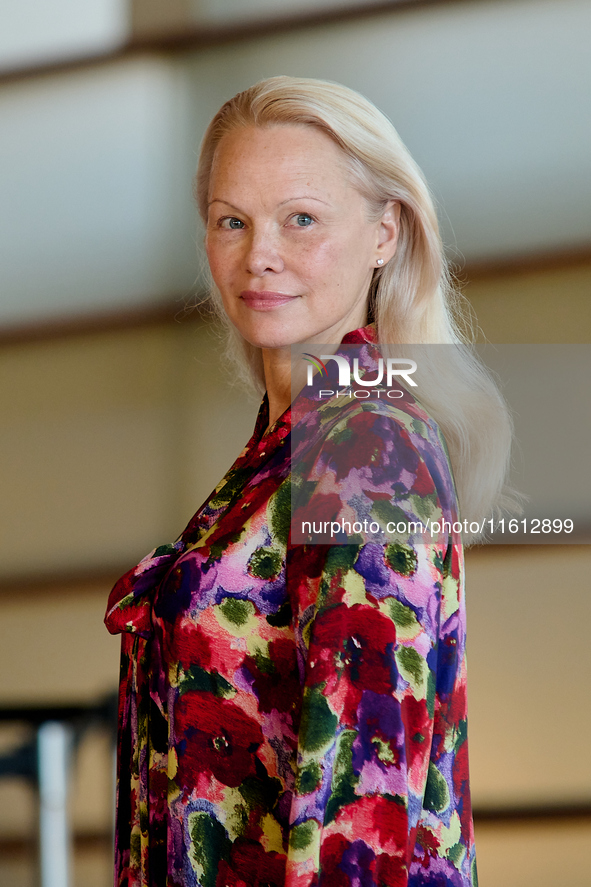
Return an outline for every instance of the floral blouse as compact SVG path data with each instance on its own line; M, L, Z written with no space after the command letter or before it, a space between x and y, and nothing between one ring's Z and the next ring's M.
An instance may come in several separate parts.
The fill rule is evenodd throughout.
M440 531L429 542L413 538L380 542L365 539L339 544L294 544L291 539L292 464L305 465L308 514L329 503L334 516L350 514L352 505L370 516L389 510L410 520L457 520L454 486L444 443L435 422L406 390L399 401L306 397L292 421L306 432L290 446L292 417L289 409L267 433L267 404L263 402L252 438L220 484L175 543L160 546L118 581L110 596L106 620L110 633L122 633L115 882L118 887L395 887L477 885L469 789L466 726L465 623L462 546L458 537ZM371 366L371 329L350 333L343 342L360 344Z

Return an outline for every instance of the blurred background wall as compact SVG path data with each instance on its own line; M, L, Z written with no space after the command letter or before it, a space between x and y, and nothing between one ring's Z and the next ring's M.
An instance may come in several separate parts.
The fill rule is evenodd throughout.
M589 0L444 0L371 3L363 0L85 0L4 0L0 16L0 533L0 706L93 703L116 688L119 644L101 626L106 597L114 580L156 544L174 539L249 437L257 406L224 374L219 336L202 314L185 311L202 293L200 233L190 192L202 130L224 100L258 79L280 73L338 80L366 94L391 117L436 194L446 245L478 318L481 340L502 343L589 343L591 332L591 73ZM591 827L589 590L591 552L586 546L478 546L467 553L472 777L481 887L581 887L587 883ZM108 887L111 867L112 761L109 732L97 727L86 730L77 749L72 788L76 887ZM0 779L0 885L34 887L35 794L23 779ZM0 754L17 746L28 733L24 724L0 724Z

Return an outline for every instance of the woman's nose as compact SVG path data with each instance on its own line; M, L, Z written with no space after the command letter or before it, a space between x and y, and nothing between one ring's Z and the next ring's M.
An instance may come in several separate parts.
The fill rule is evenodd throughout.
M265 231L261 232L253 232L249 241L248 250L246 258L247 270L255 276L261 276L269 272L280 273L284 268L284 264L279 245L271 232Z

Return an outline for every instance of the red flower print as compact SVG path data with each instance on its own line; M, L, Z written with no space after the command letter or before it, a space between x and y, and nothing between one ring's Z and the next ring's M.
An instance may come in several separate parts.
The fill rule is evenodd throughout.
M341 511L343 504L340 496L334 493L324 494L316 492L306 504L298 505L294 510L292 521L292 526L301 527L304 522L310 522L314 529L314 538L326 535L330 542L330 537L322 532L324 523L337 520Z
M259 843L238 839L232 846L229 862L221 861L216 882L217 887L282 887L285 881L286 856L275 852L266 852Z
M386 446L386 441L380 436L376 426L380 424L380 417L376 417L372 412L362 412L348 419L345 441L338 437L327 440L323 448L331 466L336 470L337 480L346 477L354 469L362 469L372 465L376 461L381 462L383 452Z
M253 689L258 701L258 711L268 713L274 710L281 712L290 712L296 716L301 705L301 691L296 651L296 647L293 641L285 639L277 639L269 642L269 658L246 656L244 662L245 670L254 678Z
M392 693L396 682L392 651L396 640L395 624L378 611L366 605L356 604L349 608L346 604L340 604L326 610L317 617L309 657L309 674L315 685L325 682L324 696L338 694L340 699L343 689L341 682L345 682L346 687L343 716L348 726L356 723L356 710L365 688L370 686L375 693L387 694Z
M377 796L363 800L371 802L372 808L372 826L376 833L382 846L387 848L389 844L399 849L405 848L408 840L408 814L405 806L385 796Z
M170 661L179 661L184 671L188 671L191 667L196 664L205 669L210 668L210 656L211 652L210 641L207 635L200 626L189 619L184 619L179 621L174 631L165 635L169 639L170 652Z
M467 717L467 690L465 682L456 681L453 694L448 697L442 704L440 710L441 715L449 726L453 727L458 725L461 721L465 721Z
M407 765L409 770L413 768L418 758L425 758L430 749L431 729L431 721L429 717L426 700L417 700L412 696L406 696L401 703L401 713L405 729L406 743Z
M320 853L321 881L323 887L350 887L351 881L349 875L341 865L345 853L350 844L345 838L337 834L328 837L323 841Z
M460 746L456 754L453 765L453 776L454 790L457 797L461 797L465 791L469 779L468 758L468 747L467 742L463 742Z
M454 793L459 802L458 807L460 816L462 836L467 840L471 835L473 826L472 821L472 814L469 790L469 777L468 744L465 740L460 746L455 757L452 770Z
M375 863L375 873L374 880L376 884L385 887L407 887L408 871L403 858L383 853L377 856Z
M400 854L403 858L407 852L408 838L408 816L406 806L387 796L376 794L362 797L342 807L337 816L336 821L337 825L346 824L347 829L360 841L364 841L370 846L378 846L386 853Z
M180 771L184 772L180 784L190 784L191 780L187 778L188 773L197 773L209 770L218 781L228 786L237 787L249 776L255 776L255 754L264 739L259 723L247 715L234 701L217 698L208 692L189 691L181 696L176 711L176 719L174 727Z
M426 465L423 461L419 461L416 470L416 476L411 491L414 495L425 496L432 494L436 491L434 483Z
M423 868L428 868L431 859L437 859L438 853L439 842L436 836L431 830L424 827L419 827L417 831L416 842L417 851L414 856L419 859L420 863Z

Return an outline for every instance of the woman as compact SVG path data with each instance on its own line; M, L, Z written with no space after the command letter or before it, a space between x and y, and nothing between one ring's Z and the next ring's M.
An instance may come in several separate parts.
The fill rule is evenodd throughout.
M106 619L110 632L122 632L116 884L233 887L240 885L472 885L476 880L467 762L462 553L455 489L441 428L447 439L464 516L477 519L488 513L500 494L506 464L509 424L501 401L483 369L458 346L434 209L422 176L388 121L366 100L343 86L280 76L260 83L223 105L204 136L196 182L216 305L229 326L232 351L266 392L252 439L176 543L158 548L114 586ZM345 397L323 361L331 386L296 374L294 393L303 389L292 409L292 345L309 352L328 342L339 355L356 346L358 390L366 390L387 344L436 343L425 359L421 403L412 396L412 383L398 387L398 400ZM290 507L292 497L299 516L330 512L332 518L395 515L404 521L440 519L435 535L376 539L340 536L333 544L303 544L296 541Z

